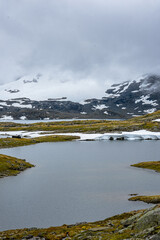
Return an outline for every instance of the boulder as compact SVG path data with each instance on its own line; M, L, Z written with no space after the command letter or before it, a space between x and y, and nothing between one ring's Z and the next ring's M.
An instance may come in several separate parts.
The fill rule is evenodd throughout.
M143 216L138 219L135 225L135 229L141 231L148 228L154 227L160 225L160 208L157 209L149 211L143 215Z

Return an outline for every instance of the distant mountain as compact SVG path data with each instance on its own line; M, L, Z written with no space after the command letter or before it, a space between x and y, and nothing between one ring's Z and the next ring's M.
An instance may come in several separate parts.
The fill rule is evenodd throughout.
M9 118L20 119L38 119L69 118L103 118L101 119L110 118L129 118L133 116L140 115L153 112L160 109L160 76L156 75L150 75L134 80L112 85L109 89L107 89L103 98L101 99L88 99L81 103L69 101L63 96L59 98L54 97L52 91L51 82L48 77L47 80L38 73L35 77L23 77L13 82L0 86L0 117L5 119Z
M117 84L112 85L111 88L107 89L105 97L101 100L101 103L103 103L107 106L108 105L108 109L112 109L114 111L125 115L129 117L130 114L132 116L137 115L142 115L147 113L151 113L155 111L160 109L160 76L154 75L148 75L150 76L145 76L138 79Z

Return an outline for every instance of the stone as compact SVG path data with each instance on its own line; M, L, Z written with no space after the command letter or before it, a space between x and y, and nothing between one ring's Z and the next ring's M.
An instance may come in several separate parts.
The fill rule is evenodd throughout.
M108 230L108 227L98 227L94 228L88 229L88 231L94 231L92 232L101 231Z
M149 240L160 240L160 233L159 233L157 234L156 234L146 239Z
M132 224L136 221L138 217L140 217L142 213L139 213L123 221L121 221L121 224L125 227L126 227Z
M152 210L148 212L138 219L135 225L135 229L140 230L141 230L141 231L146 229L149 228L154 227L160 225L160 209L158 208L159 209Z

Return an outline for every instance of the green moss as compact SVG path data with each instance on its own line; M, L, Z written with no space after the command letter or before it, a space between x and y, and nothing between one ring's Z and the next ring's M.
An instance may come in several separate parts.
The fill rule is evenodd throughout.
M33 165L29 163L24 160L13 157L11 157L6 155L0 154L0 177L11 176L16 175L22 171L26 170L25 169L33 167L35 165Z
M152 196L138 196L132 197L127 200L132 201L142 201L147 203L151 203L155 204L160 203L160 195L154 195Z
M57 135L53 135L51 136L47 136L32 138L0 138L0 148L6 148L22 146L34 144L39 143L48 142L52 142L67 141L71 141L79 138L80 137L70 136Z
M143 162L131 165L131 166L136 167L149 169L154 170L160 172L160 161L150 161L148 162Z

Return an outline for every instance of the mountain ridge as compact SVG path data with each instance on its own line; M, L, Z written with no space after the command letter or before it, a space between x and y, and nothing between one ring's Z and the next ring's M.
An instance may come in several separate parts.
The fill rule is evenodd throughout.
M7 118L7 116L14 119L36 119L75 118L88 118L90 119L95 118L99 119L122 118L129 118L142 115L156 111L160 109L160 75L147 75L131 81L127 81L118 84L114 84L106 90L104 96L100 99L93 98L84 100L83 102L79 102L69 101L66 96L59 97L51 95L52 89L50 85L51 90L47 93L48 86L49 86L47 81L47 88L45 88L45 82L41 81L40 87L36 92L36 87L40 80L39 80L42 76L38 73L35 77L31 76L27 78L23 77L11 83L8 83L0 87L0 118ZM35 98L41 93L47 95L46 99L39 100ZM34 98L32 99L29 97L30 91Z

